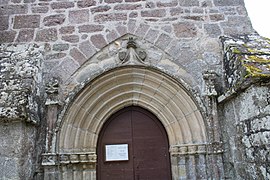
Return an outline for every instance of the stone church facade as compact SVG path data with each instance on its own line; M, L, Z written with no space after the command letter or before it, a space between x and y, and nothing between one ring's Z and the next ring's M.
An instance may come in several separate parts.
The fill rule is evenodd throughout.
M106 122L121 110L130 107L138 107L147 111L157 118L163 127L168 143L169 172L171 179L270 179L270 92L269 88L270 68L270 41L256 34L251 25L243 0L75 0L70 1L48 0L0 0L0 135L0 179L101 179L100 162L99 157L104 156L98 150Z

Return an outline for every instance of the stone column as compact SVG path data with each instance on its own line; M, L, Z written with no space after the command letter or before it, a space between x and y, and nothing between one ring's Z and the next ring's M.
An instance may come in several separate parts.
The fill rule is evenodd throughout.
M53 136L55 135L55 130L57 118L59 103L58 92L59 94L59 82L57 78L53 78L49 80L46 85L46 91L47 97L45 105L46 105L46 112L47 116L46 117L47 123L46 142L46 153L54 153L55 149L52 145Z
M213 170L212 165L209 169L206 164L210 162L207 158L213 159L212 155L207 154L207 150L208 144L184 144L182 145L178 145L172 146L170 150L173 168L173 173L177 179L186 180L184 179L222 179L222 174L220 174L214 178L213 174ZM177 163L174 161L177 160Z
M222 160L222 143L220 137L220 127L218 118L217 105L217 98L218 92L217 94L215 82L217 75L214 71L206 71L203 75L203 76L205 83L205 100L207 107L207 115L208 113L207 122L209 144L207 148L207 154L208 154L207 158L208 170L209 174L212 179L219 179L224 177L223 167Z
M59 96L58 98L59 90L59 82L57 78L51 78L46 84L46 92L47 96L45 106L46 104L46 122L47 126L46 133L46 141L45 152L43 156L42 164L44 168L44 178L47 179L51 179L49 178L55 179L60 178L58 163L59 163L59 158L55 151L55 143L53 143L53 139L56 134L55 130L58 112L59 102Z

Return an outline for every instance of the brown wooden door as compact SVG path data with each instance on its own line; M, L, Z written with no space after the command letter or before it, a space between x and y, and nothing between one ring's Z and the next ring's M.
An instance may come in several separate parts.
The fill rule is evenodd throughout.
M122 110L113 115L104 125L99 136L98 143L98 155L97 178L99 180L171 180L171 170L169 153L168 148L168 139L164 128L158 119L148 111L139 107L132 106ZM107 154L110 145L116 145L116 147L123 145L128 145L128 160L123 159L112 161L106 161L106 146L107 148ZM108 154L107 159L110 158Z

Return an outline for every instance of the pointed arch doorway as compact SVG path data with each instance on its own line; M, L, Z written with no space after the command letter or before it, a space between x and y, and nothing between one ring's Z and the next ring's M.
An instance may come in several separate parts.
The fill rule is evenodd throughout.
M97 175L97 180L137 180L141 179L154 180L171 180L171 170L168 138L165 129L159 120L150 112L142 108L135 106L130 106L119 111L108 119L102 128L99 137L97 150L98 154Z
M99 145L98 141L101 137L101 130L109 126L110 118L116 113L129 106L138 106L146 109L153 113L163 125L168 137L170 157L171 163L167 166L171 172L172 179L214 179L223 179L217 174L222 174L222 155L220 150L220 144L212 143L214 134L210 121L207 115L207 109L202 102L199 95L196 90L197 85L193 83L193 77L183 69L173 62L169 56L158 48L148 43L143 39L137 38L135 42L139 41L149 49L150 55L146 50L148 61L151 53L153 59L147 64L124 64L119 64L121 59L126 60L128 51L120 48L118 53L108 54L109 49L115 50L115 44L122 42L123 45L127 44L128 35L123 37L112 43L95 55L80 68L75 73L65 84L63 94L67 95L64 106L59 114L56 124L55 132L50 140L52 152L48 153L43 156L44 173L48 178L59 179L88 179L95 180L99 177L98 162L104 162L115 165L112 161L105 161L104 154L97 152ZM157 54L164 54L162 58L155 59ZM132 57L136 58L135 54L134 49L131 53ZM128 152L134 152L129 150L135 146L128 146ZM131 171L135 174L134 168L134 164ZM106 58L99 61L99 57ZM106 144L102 144L105 150ZM101 155L104 159L99 159ZM108 145L114 145L109 142ZM217 161L213 158L219 158ZM143 52L141 55L145 57ZM123 141L123 145L127 144Z
M206 155L207 141L207 133L204 119L195 99L183 85L179 81L164 73L156 69L147 68L139 66L126 66L113 69L99 76L84 87L78 94L66 110L60 125L58 134L56 137L56 145L58 156L62 158L59 163L65 165L61 171L61 176L68 178L70 173L75 174L77 179L88 179L94 180L99 177L98 166L99 157L105 155L98 152L98 141L102 135L101 131L105 128L113 115L126 107L133 106L138 106L152 112L162 124L168 138L170 157L171 162L168 167L170 168L172 179L191 179L196 176L200 179L208 179L207 172L208 157ZM80 169L80 165L84 165L85 169ZM82 178L78 178L79 173Z

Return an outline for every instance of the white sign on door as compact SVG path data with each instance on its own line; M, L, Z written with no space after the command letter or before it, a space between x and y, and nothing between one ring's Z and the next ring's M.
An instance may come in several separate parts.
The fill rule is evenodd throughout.
M128 160L128 144L116 144L114 145L105 145L105 157L106 161L124 161Z

